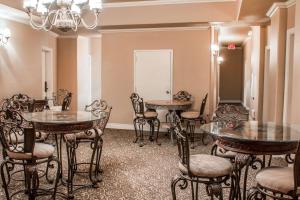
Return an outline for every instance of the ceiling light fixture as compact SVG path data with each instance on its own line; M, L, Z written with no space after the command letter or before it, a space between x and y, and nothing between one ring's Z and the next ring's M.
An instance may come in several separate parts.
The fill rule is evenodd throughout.
M82 24L85 28L89 29L93 29L97 27L99 15L102 9L102 0L23 0L23 6L27 12L30 18L30 23L33 28L38 30L43 29L48 31L55 27L65 32L70 30L77 31L79 25ZM93 14L93 23L89 24L83 18L84 10L91 11ZM37 20L33 19L37 17Z
M8 42L9 38L11 37L11 33L9 29L8 28L4 28L6 29L0 30L0 46L5 46Z

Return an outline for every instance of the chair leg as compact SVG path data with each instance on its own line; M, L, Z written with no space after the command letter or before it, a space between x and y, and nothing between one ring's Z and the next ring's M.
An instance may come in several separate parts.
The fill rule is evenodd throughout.
M247 199L248 200L254 200L258 199L258 194L260 193L258 189L255 187L253 188L251 188L248 194Z
M1 176L2 182L2 186L5 192L6 199L9 200L10 200L10 198L8 188L7 180L6 180L4 168L8 168L7 167L7 161L3 161L5 162L2 162L0 170L1 170ZM9 176L9 174L6 175ZM8 171L7 169L5 170ZM8 178L9 180L9 177Z
M97 150L96 163L96 169L95 167L97 180L99 182L103 181L102 180L102 179L100 175L103 172L100 165L101 157L102 154L103 140L101 136L99 138L99 146Z
M135 131L136 137L134 141L135 144L137 142L139 138L137 128L137 119L134 119L133 122Z
M48 183L51 184L53 183L53 180L49 178L49 168L53 168L53 165L51 164L52 158L48 158L46 169L46 171L45 176Z
M176 200L176 186L179 181L182 181L182 184L179 185L180 189L182 189L182 190L187 188L188 184L188 181L182 177L181 176L177 176L175 177L174 177L171 183L171 184L172 200Z
M153 132L155 130L155 126L157 126L156 133L156 138L155 136L156 143L157 145L161 145L162 144L158 142L159 133L160 127L160 120L157 118L156 118L153 123Z
M75 170L74 172L75 156L75 142L67 142L66 145L67 150L68 164L68 172L67 187L67 191L68 197L72 198L74 197L73 190L73 181Z
M54 158L52 157L50 162L53 161L57 163L57 169L55 181L53 193L52 198L54 200L56 199L56 194L58 185L60 178L60 176L59 178L61 172L60 172L61 170L60 165L61 167L60 162L57 158Z
M153 142L151 141L153 141L154 133L154 124L153 120L149 120L148 123L150 126L150 130L149 141Z

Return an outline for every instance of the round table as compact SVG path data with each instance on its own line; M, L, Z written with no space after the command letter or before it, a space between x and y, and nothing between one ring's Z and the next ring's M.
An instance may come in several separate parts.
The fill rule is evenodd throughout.
M201 128L203 131L211 135L216 138L216 141L219 146L227 150L232 151L239 153L249 154L256 155L282 155L287 154L294 153L297 147L298 143L300 139L300 131L295 129L288 126L282 126L269 123L268 124L255 121L250 122L240 122L237 126L233 128L229 128L223 123L219 122L215 122L208 124L203 125Z
M91 112L75 111L74 112L70 111L50 111L46 110L48 111L29 113L22 113L22 117L29 122L33 123L36 131L49 133L54 135L55 137L57 152L57 156L59 160L63 163L62 154L62 143L64 134L68 134L87 131L93 129L96 131L98 131L95 127L99 124L102 117L101 113L97 115ZM73 192L73 184L70 184L72 181L65 181L68 189L68 193L66 197L69 199L74 197ZM80 185L84 187L96 186L98 180L94 179L92 181L92 185ZM93 151L95 151L97 147L98 142L95 142ZM96 134L96 140L100 138L100 134ZM71 170L68 163L68 171ZM63 181L63 174L60 175ZM90 169L90 178L92 177ZM60 136L60 138L57 137Z
M192 106L193 102L194 101L189 101L171 100L148 100L150 101L146 101L145 104L146 108L155 110L159 110L159 109L163 110L163 109L172 111L179 110L181 111L189 109Z
M230 127L230 125L220 122L215 122L203 125L201 130L213 136L216 140L216 144L227 151L237 152L236 153L234 164L234 175L236 176L236 180L240 180L242 168L246 168L245 172L243 189L241 194L241 188L239 182L235 184L237 186L234 191L233 199L246 199L248 167L257 168L258 163L263 169L265 166L265 159L261 160L257 155L264 155L264 159L266 155L289 155L296 152L300 138L300 131L288 126L282 126L269 123L265 123L254 121L250 122L238 122Z
M170 122L173 122L175 120L171 117L173 117L175 112L178 111L183 111L187 110L192 106L193 102L194 101L189 101L171 100L150 100L145 102L145 105L147 109L156 110L166 110L169 112L166 116L166 121L168 118ZM174 137L172 132L171 135L171 141L174 145ZM167 127L171 125L167 124L166 124Z

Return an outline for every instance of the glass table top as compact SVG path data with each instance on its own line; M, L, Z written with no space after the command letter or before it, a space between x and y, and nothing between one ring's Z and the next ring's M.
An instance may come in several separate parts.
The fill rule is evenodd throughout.
M91 112L79 111L52 111L46 110L48 111L29 113L21 113L24 118L24 119L30 122L47 123L63 124L74 123L88 122L95 121L101 119L104 115L103 116L101 112L96 114ZM104 111L103 114L105 114Z
M281 125L277 125L269 123L264 123L256 121L250 121L246 122L240 122L236 127L232 128L228 128L224 123L218 122L214 122L201 126L201 130L205 132L213 135L217 137L224 137L236 139L240 140L244 140L274 142L283 142L300 141L300 131L295 128L289 126Z

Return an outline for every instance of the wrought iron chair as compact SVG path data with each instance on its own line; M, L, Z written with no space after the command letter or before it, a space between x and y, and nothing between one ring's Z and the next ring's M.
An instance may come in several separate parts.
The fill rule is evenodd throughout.
M256 178L257 185L250 190L247 200L256 199L266 199L266 197L271 197L272 199L285 200L298 200L300 196L300 148L298 143L298 148L296 153L294 162L293 167L268 167L261 170L256 174Z
M177 141L179 157L179 167L180 173L178 176L174 177L171 184L171 188L173 200L176 200L176 185L180 182L179 189L186 189L189 183L191 184L192 196L192 200L197 200L200 198L198 196L199 184L205 184L207 193L213 200L214 196L220 199L223 199L222 184L225 184L230 178L233 168L231 162L226 159L219 157L211 155L203 154L190 155L189 138L184 130L182 129L179 117L176 117L174 127L172 130L174 131L177 137Z
M45 100L35 100L31 98L24 94L16 94L17 95L13 95L11 98L5 99L3 99L0 104L0 109L5 111L6 110L12 110L22 112L39 112L43 111L47 103L47 101ZM43 133L37 132L36 139L36 140L41 141L45 141L48 136L48 134L47 133ZM20 142L24 141L24 140L23 136L20 136L19 141Z
M181 117L186 123L187 121L187 127L186 129L189 134L190 138L191 138L192 148L194 148L195 136L195 132L196 122L200 122L200 124L205 124L206 122L206 116L204 116L204 113L207 100L208 94L206 94L202 101L199 111L188 111L181 113ZM204 134L202 137L202 143L205 144L204 141Z
M5 99L4 98L1 102L1 109L10 108L21 111L26 112L30 112L32 108L33 99L28 96L28 95L19 93L21 94L16 94L9 98Z
M58 89L56 93L53 93L53 105L56 106L62 106L63 102L65 98L70 92L68 90L64 89Z
M33 100L32 107L31 111L34 112L41 112L45 110L46 109L47 109L48 104L47 100Z
M100 123L95 127L97 128L87 131L73 134L69 134L65 135L65 139L67 144L68 151L68 155L69 163L71 163L70 169L72 169L71 176L72 178L77 173L89 173L89 177L91 182L96 186L96 183L101 181L100 175L102 171L100 164L101 157L102 153L103 142L102 135L103 135L111 113L112 107L108 106L107 102L103 100L96 100L92 102L92 104L85 107L85 112L90 112L94 115L98 116L102 116ZM91 146L93 152L91 156L91 160L88 162L77 162L76 154L76 150L81 143L90 143L90 148ZM79 171L78 168L81 165L89 165L90 167L88 172Z
M151 134L149 138L150 141L153 141L153 137L155 132L155 128L157 129L156 132L156 139L155 139L157 144L160 145L160 143L158 143L158 136L160 125L160 119L159 121L157 112L153 111L145 111L144 109L144 105L143 98L141 98L137 93L133 93L130 97L135 114L135 117L133 121L134 126L136 135L136 140L135 138L134 143L137 143L139 140L139 145L140 147L144 146L144 126L148 123L150 126L150 134Z
M233 105L228 105L226 104L224 105L219 106L215 112L215 116L213 117L213 121L216 122L222 123L224 127L231 128L237 127L238 123L245 121L248 121L249 116L249 112L244 108ZM214 144L211 151L212 155L214 155L230 159L233 163L234 162L236 154L235 152L225 150Z
M2 145L3 161L0 168L2 182L2 186L5 192L6 199L8 200L13 198L14 196L19 195L23 192L28 195L28 199L35 199L36 196L40 196L51 195L51 199L55 199L57 186L60 172L60 163L53 155L55 150L53 146L42 143L36 143L35 140L34 128L29 124L25 123L21 115L17 111L11 110L0 110L0 140ZM11 182L13 181L12 176L15 170L19 169L15 166L23 166L25 188L21 189L18 187L10 187ZM41 176L39 174L38 166L42 166L46 164L45 174ZM52 184L52 186L42 187L40 180L44 176L48 184ZM51 173L49 172L50 166L53 170L55 165L57 166L55 174L55 177L50 177ZM19 142L18 139L20 135L24 135L24 142ZM13 191L13 189L17 190L19 191Z
M64 98L62 104L62 111L66 111L70 110L70 108L72 97L72 93L69 92Z

